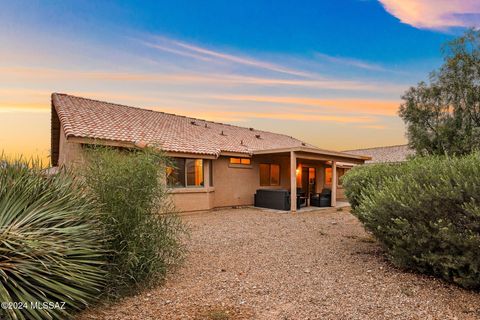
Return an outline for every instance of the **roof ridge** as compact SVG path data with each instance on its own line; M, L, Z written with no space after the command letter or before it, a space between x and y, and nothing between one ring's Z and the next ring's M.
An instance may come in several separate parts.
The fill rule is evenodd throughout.
M114 105L128 108L159 113L179 117L211 123L217 124L234 127L244 129L250 129L249 127L245 127L231 124L202 119L178 114L161 111L144 108L122 104L115 103L102 100L82 97L64 93L53 92L52 95L68 96L69 97L86 100L94 102L98 102L103 103L110 105ZM307 142L298 139L286 134L273 132L264 130L254 129L254 131L260 132L280 135L285 136L298 141L308 144Z
M66 96L79 99L88 100L88 101L104 103L110 105L114 105L129 108L142 110L147 111L164 113L164 112L143 108L116 103L110 102L103 100L89 98L77 96L69 94L64 93L60 93L54 92L56 93L52 93L52 95L57 95Z
M391 148L396 147L407 146L408 148L408 144L398 144L398 145L380 146L378 147L362 148L355 149L345 150L340 151L342 152L357 151L364 150L368 150L384 148Z

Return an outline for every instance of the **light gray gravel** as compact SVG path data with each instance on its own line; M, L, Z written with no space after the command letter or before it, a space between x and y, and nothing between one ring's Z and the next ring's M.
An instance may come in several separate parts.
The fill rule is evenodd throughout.
M433 278L401 271L391 266L385 259L380 248L363 230L356 218L346 211L338 212L331 210L293 214L282 214L250 209L229 209L188 215L182 218L191 226L190 252L184 266L171 275L165 285L125 299L109 307L98 307L82 314L78 319L143 319L269 319L480 319L480 294L462 289Z

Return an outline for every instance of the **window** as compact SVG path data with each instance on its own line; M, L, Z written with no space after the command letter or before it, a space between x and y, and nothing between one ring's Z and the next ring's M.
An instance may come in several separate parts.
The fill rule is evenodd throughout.
M202 186L204 185L203 176L203 160L201 159L186 159L187 185L186 183L187 187L195 187Z
M230 164L239 165L244 165L248 166L251 165L251 159L249 158L230 158Z
M326 168L325 171L325 184L332 184L332 168ZM340 178L348 171L348 168L337 168L337 185L340 186L341 186L341 182Z
M332 184L332 168L325 168L325 184Z
M341 177L342 177L346 174L349 169L350 168L342 168L338 169L338 174L337 172L338 178L338 184L339 186L343 185L341 184L342 180L341 182Z
M198 159L173 158L172 165L166 168L167 184L170 188L193 187L199 187L204 185L203 170L203 159Z
M315 182L316 174L316 169L311 167L308 168L309 172L309 184L315 184L316 180Z
M277 164L260 164L259 168L260 174L260 185L263 186L276 186L280 185L280 166Z
M170 187L174 188L185 187L185 159L183 158L173 158L172 161L171 165L166 168L167 180L167 185Z

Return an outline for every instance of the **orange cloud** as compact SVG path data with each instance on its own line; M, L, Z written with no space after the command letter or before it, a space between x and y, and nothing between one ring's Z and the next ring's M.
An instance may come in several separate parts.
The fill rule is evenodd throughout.
M375 129L382 130L386 128L384 125L363 125L358 127L361 127L359 128L371 129Z
M183 110L180 114L187 116L207 119L212 121L227 122L237 122L246 121L252 119L265 119L286 120L295 121L318 122L351 123L371 123L376 122L376 118L369 116L359 116L337 115L330 115L310 113L304 113L293 109L282 112L270 112L260 111L256 112L248 111L236 111L214 110L204 110L200 111L194 110ZM152 109L166 112L179 114L178 108L170 107L152 107Z
M402 92L405 88L405 86L393 84L382 84L374 82L365 82L331 79L327 78L323 79L309 80L289 79L221 74L177 73L146 73L102 71L87 71L67 70L48 68L11 68L0 68L0 78L6 81L19 80L19 81L64 80L76 81L81 80L92 80L122 82L149 82L165 84L192 85L205 85L207 84L227 86L238 85L258 85L271 87L280 86L290 86L351 91L388 92L395 93Z
M480 0L387 0L379 0L387 11L404 23L411 25L418 28L433 29L441 30L453 27L480 27L480 21L479 17L480 13Z
M212 98L223 100L242 101L259 102L276 103L280 104L299 105L322 108L323 110L347 113L356 113L378 115L392 116L396 115L401 101L358 99L318 99L305 97L265 96L235 95L220 95L218 96L212 96ZM311 109L308 111L316 111Z

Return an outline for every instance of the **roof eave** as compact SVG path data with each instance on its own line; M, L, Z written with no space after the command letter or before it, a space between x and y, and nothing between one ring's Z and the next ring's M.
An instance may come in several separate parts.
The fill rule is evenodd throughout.
M254 155L267 154L281 153L286 152L304 152L316 154L321 155L334 156L347 158L366 161L371 160L371 157L367 156L350 154L342 152L318 149L309 147L293 147L289 148L270 149L264 150L256 150L252 152Z

